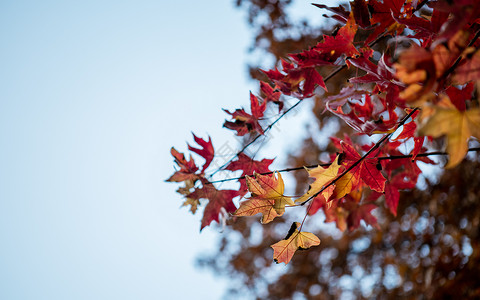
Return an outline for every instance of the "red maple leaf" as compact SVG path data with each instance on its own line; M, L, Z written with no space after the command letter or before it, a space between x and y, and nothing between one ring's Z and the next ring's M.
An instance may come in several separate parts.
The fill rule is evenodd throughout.
M420 111L418 110L411 115L411 121L403 125L401 133L393 140L412 138L410 137L414 137L414 135L416 131L417 126L415 122L414 121ZM411 112L411 109L410 109L406 111L409 113Z
M392 16L399 18L401 14L401 9L405 1L406 0L383 0L383 2L377 1L369 1L368 6L370 12L372 17L370 21L372 25L377 24L377 26L373 32L369 36L364 43L367 44L374 40L387 29L387 32L393 30L389 27L395 23L395 20Z
M378 63L378 65L373 62L369 59L371 52L363 51L363 55L359 57L350 59L348 62L358 68L367 72L364 76L352 78L348 82L355 83L376 83L380 90L384 91L392 85L394 84L403 86L400 82L396 81L395 76L394 77L395 72L394 68L388 64L389 58L383 54Z
M364 0L355 0L351 2L350 3L351 9L353 13L356 24L363 28L366 28L370 26L370 17L367 4Z
M247 175L251 175L255 172L260 174L270 172L269 166L271 165L274 160L272 159L263 159L260 161L255 160L243 153L237 155L237 160L230 162L225 169L232 171L242 170L242 177ZM239 195L242 196L247 193L247 185L245 179L241 179L240 184Z
M395 216L397 215L397 211L398 203L400 199L400 195L399 190L408 189L414 188L417 182L419 175L421 171L418 167L415 162L403 160L403 164L404 170L397 173L386 183L384 192L385 196L385 206L389 209L391 213Z
M266 102L272 102L278 105L279 111L280 113L283 108L284 104L280 99L281 94L276 85L273 89L268 83L261 81L260 82L260 86L261 92L265 95L264 100Z
M301 68L311 67L334 64L341 56L351 57L355 57L359 55L359 53L353 43L354 38L357 30L357 27L353 18L349 18L346 24L339 30L335 36L324 36L322 41L310 49L296 54L290 54L289 57Z
M372 203L359 204L354 200L351 199L347 196L344 201L339 204L342 207L346 209L349 213L346 219L348 228L351 232L360 226L360 221L364 220L366 224L368 224L378 229L379 228L376 217L371 214L371 211L378 207Z
M429 47L433 39L435 39L438 34L441 30L442 25L446 22L449 16L448 12L441 11L437 9L433 9L432 15L430 20L412 15L407 18L398 18L394 16L393 17L397 23L405 25L416 33L409 36L417 39L423 39L422 47L426 48Z
M412 161L414 161L422 149L423 144L425 139L425 137L414 137L414 147L411 152L412 156ZM430 159L426 158L427 159L431 161Z
M238 191L232 190L218 190L211 184L204 184L202 188L196 190L187 196L187 198L198 199L208 199L208 204L206 205L201 223L201 230L205 227L209 225L213 221L219 221L219 216L222 212L222 207L226 213L231 213L235 212L236 208L232 200L234 198L238 195Z
M237 135L242 136L250 132L257 132L260 134L264 133L262 128L258 121L263 117L264 112L266 108L266 101L260 102L258 98L250 92L251 114L249 114L243 109L237 109L232 113L224 109L225 112L231 115L234 122L229 121L225 121L223 126L230 129L237 131Z
M324 207L328 210L333 205L334 201L329 199L330 196L334 193L335 187L334 185L330 185L329 187L312 199L312 204L311 202L310 207L308 210L308 214L310 215L314 215L320 208Z
M199 138L193 134L194 139L196 143L202 147L202 149L194 148L192 146L188 145L188 149L191 151L196 153L201 156L205 159L205 162L202 169L202 173L209 166L214 157L214 150L212 142L210 136L208 142L201 138Z
M446 89L446 94L449 96L450 100L455 106L459 111L465 111L466 109L466 101L470 100L472 99L472 95L474 88L474 84L475 83L471 82L461 89L458 88L454 86L450 86L450 87Z
M327 102L327 109L341 118L350 126L357 131L369 135L374 133L387 132L391 131L397 123L398 117L394 110L396 107L387 105L385 98L378 98L378 105L375 106L370 96L367 94L364 98L362 103L348 101L350 109L350 113L344 113L343 108L338 105L342 103ZM385 121L384 117L385 113L388 113L389 118Z
M171 147L171 153L174 158L175 162L181 169L177 171L166 181L175 182L180 182L188 180L192 180L198 177L195 173L198 169L192 157L187 161L183 153L178 152L175 148Z
M378 159L376 156L376 150L367 157L361 161L358 165L353 168L350 172L355 175L362 179L365 184L369 186L373 190L378 192L382 192L384 191L386 179L382 174L378 167ZM361 157L355 149L350 145L346 143L342 142L342 148L345 155L342 163L347 169L351 166L356 162L360 160Z
M333 109L335 109L338 107L342 106L348 102L352 100L356 100L361 101L362 99L368 92L364 90L358 89L351 85L350 85L341 89L339 93L329 96L324 99L325 103L328 103L329 107Z
M368 9L367 3L363 0L353 0L350 4L354 19L356 24L363 28L367 28L370 27L370 15ZM346 10L342 5L335 7L330 7L322 4L318 4L312 3L312 5L328 10L334 14L333 18L342 23L346 23L350 16L351 12ZM327 18L329 16L323 15Z
M266 71L263 71L271 80L277 84L283 94L295 96L300 99L311 97L316 86L320 86L326 91L326 87L322 76L318 73L314 67L295 67L291 64L283 61L283 67L285 74L281 73L278 69Z
M312 3L312 5L322 9L326 9L329 11L334 13L334 14L333 18L343 23L346 23L349 17L350 13L350 11L348 11L341 5L337 7L331 7L321 4ZM323 15L326 17L329 17L327 16Z

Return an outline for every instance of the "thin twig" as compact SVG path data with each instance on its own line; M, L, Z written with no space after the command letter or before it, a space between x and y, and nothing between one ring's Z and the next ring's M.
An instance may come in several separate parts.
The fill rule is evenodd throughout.
M288 172L301 170L315 168L319 166L324 167L329 167L332 163L324 163L320 164L310 165L305 166L295 167L278 170L267 172L255 173L261 175L268 175L272 174L276 172ZM413 157L412 153L407 155L399 155L383 156L376 158L379 160L386 160L405 159ZM244 180L246 176L253 176L253 174L232 178L230 178L219 180L206 182L205 184L223 183L224 182L240 180ZM416 155L416 157L424 157L440 155L448 155L448 152L438 151L432 152L427 152ZM476 151L480 151L480 147L473 147L475 148L470 148L466 151L471 152Z

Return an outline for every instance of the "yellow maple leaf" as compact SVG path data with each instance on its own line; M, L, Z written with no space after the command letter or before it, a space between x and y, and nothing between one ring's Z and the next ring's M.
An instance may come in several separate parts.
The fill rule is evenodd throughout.
M284 183L280 173L276 172L271 175L266 175L254 174L255 178L248 176L246 178L247 187L251 194L250 198L240 204L240 206L234 214L237 216L252 216L261 213L262 215L262 223L268 223L278 216L282 216L285 210L285 205L295 205L291 198L283 195L284 191Z
M300 203L298 202L303 202L312 197L321 191L324 186L329 183L337 177L340 167L338 163L338 155L335 160L328 168L324 168L320 166L312 169L306 169L309 174L309 177L316 179L310 186L308 191L294 202Z
M418 134L435 137L446 136L447 140L446 152L449 154L449 161L445 167L450 168L459 164L465 156L468 150L468 141L471 136L478 138L480 138L480 108L475 108L464 111L460 111L453 106L447 98L443 99L442 106L436 106L433 111L429 109L427 115L430 116L423 126L421 126Z
M301 224L297 222L294 222L286 238L270 246L273 248L274 252L273 258L276 263L282 263L288 264L292 258L297 249L303 250L320 244L320 239L312 233L308 232L301 232L297 229Z
M354 170L356 171L352 170L347 173L338 180L337 181L335 185L335 189L333 193L332 198L337 199L341 198L348 194L352 191L352 189L358 186L360 182L359 172L356 172L358 169Z

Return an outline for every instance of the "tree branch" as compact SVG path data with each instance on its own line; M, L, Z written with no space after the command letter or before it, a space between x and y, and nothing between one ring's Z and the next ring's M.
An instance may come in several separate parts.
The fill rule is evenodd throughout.
M272 174L276 172L289 172L294 171L303 170L307 168L311 169L319 166L323 167L327 167L331 165L331 163L325 163L321 164L310 165L297 167L295 167L282 169L269 172L262 172L256 174L263 175L268 175ZM386 160L405 159L413 157L412 153L407 155L400 155L384 156L376 158L379 160ZM432 152L427 152L416 155L416 157L424 157L442 155L448 155L448 152L438 151ZM219 180L206 182L205 184L210 184L219 183L238 180L244 180L246 176L239 176L241 177L230 178ZM480 151L480 147L473 147L475 148L470 148L466 151L471 152L476 151ZM253 174L249 174L248 176L253 176Z

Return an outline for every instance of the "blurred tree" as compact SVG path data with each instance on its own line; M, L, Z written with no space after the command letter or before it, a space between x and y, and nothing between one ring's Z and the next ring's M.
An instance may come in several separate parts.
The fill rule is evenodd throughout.
M381 206L375 211L381 231L364 225L353 231L341 231L317 218L317 230L313 231L322 241L320 246L298 252L287 267L274 265L270 244L283 238L295 215L290 215L265 225L260 225L257 218L232 218L220 237L218 253L210 253L198 259L198 265L213 270L217 275L232 279L226 298L271 299L332 299L363 298L394 299L398 298L437 299L480 299L480 281L478 270L480 263L480 164L476 153L452 169L438 170L437 179L426 178L420 188L401 192L396 217ZM322 38L322 34L334 32L337 26L333 23L327 23L324 28L312 28L307 21L294 22L288 18L288 10L292 0L237 0L237 6L247 11L249 23L254 30L255 36L252 48L270 57L273 67L288 54L313 46ZM310 137L303 141L302 150L290 155L289 164L293 167L317 163L323 157L336 151L332 146L321 147ZM319 124L319 131L324 130L329 122L337 122L337 136L342 137L346 134L356 139L350 127L327 114L321 114L325 107L320 95L316 95L313 112ZM360 75L357 68L343 70L327 83L328 90L333 94L338 92L345 79ZM296 193L300 194L308 185L308 175L304 172L294 172L297 182ZM249 66L252 78L266 80L265 75L255 66ZM390 52L388 43L381 41L374 46L382 52ZM325 67L320 71L322 76L328 75L334 68ZM432 11L425 7L424 14L428 16Z

